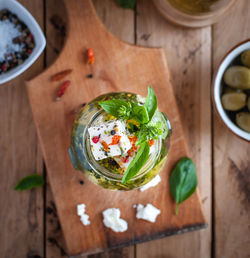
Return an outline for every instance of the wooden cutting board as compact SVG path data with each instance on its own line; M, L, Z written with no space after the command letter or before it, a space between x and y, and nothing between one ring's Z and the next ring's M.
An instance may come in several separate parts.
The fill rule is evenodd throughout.
M175 205L169 193L169 176L173 167L180 158L189 155L172 86L170 82L168 67L163 49L144 48L124 43L110 34L99 20L90 0L65 0L68 16L68 37L64 48L56 62L42 74L27 83L28 94L48 174L67 248L70 255L87 254L99 252L113 248L141 242L202 228L206 226L206 222L202 208L200 197L198 191L188 200L181 204L178 217L174 215ZM73 169L67 150L70 144L70 136L76 110L80 108L81 104L89 101L101 94L117 91L130 91L146 96L148 84L153 87L158 99L160 110L165 112L170 119L173 129L169 157L166 165L161 174L162 181L158 186L143 192L137 190L122 192L106 190L89 182L81 172ZM102 211L111 207L120 208L122 218L128 222L128 230L123 233L115 233L102 224ZM132 205L140 203L145 204L150 203L160 209L161 213L154 224L135 218L136 212ZM65 69L73 69L73 73L65 78L71 80L71 84L59 103L54 100L61 82L51 82L51 76ZM81 203L87 204L86 212L90 217L91 225L83 227L76 212L76 206ZM86 52L87 48L93 48L97 61L91 65L86 63ZM86 77L89 73L93 73L93 78ZM79 183L84 180L84 184Z

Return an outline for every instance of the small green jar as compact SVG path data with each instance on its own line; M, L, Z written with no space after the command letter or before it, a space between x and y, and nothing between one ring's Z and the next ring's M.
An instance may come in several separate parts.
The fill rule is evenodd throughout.
M95 123L105 112L98 103L99 101L115 99L121 99L129 101L135 101L143 103L146 100L142 97L132 93L120 92L118 93L113 93L102 95L93 100L82 108L74 122L71 137L71 144L68 150L74 168L83 172L90 181L105 188L113 190L131 190L140 187L153 179L160 171L167 159L170 143L169 139L171 134L171 126L169 121L164 113L159 112L159 118L164 125L167 137L164 140L160 137L155 143L156 147L154 152L150 154L149 158L137 175L125 184L120 183L123 175L115 172L107 167L102 165L103 161L102 162L95 160L91 151L90 140L88 134L88 128L95 124Z

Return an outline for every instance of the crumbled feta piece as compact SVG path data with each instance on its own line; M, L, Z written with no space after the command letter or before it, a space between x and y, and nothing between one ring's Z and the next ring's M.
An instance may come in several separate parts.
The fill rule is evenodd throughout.
M77 206L77 215L80 216L80 219L83 225L85 225L85 226L90 224L89 217L85 212L86 206L85 204L80 204L78 205Z
M142 204L138 204L137 207L137 211L136 218L139 219L143 219L148 221L152 223L154 223L155 222L157 217L160 213L160 210L153 206L154 205L148 204L144 207Z
M159 183L161 182L161 177L158 175L156 176L150 181L146 184L141 187L140 186L140 191L142 192L150 188L155 186Z
M89 128L88 129L90 139L91 149L95 159L100 160L104 159L108 157L112 157L121 155L123 153L127 153L127 151L131 148L131 144L126 133L125 125L124 122L122 122L118 120L112 120L110 121L102 124L98 126L94 126ZM113 137L117 137L115 136L120 136L120 138L117 144L113 144L111 145ZM108 149L105 149L105 147L103 143L105 143L108 147ZM113 131L115 134L110 133Z
M106 227L110 228L115 232L122 232L126 231L128 227L128 223L124 220L120 218L120 209L114 208L110 208L103 211L103 218L104 216L103 222Z

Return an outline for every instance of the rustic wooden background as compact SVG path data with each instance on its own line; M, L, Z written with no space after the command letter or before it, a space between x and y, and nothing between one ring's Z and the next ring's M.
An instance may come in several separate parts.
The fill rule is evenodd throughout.
M119 38L130 43L146 46L161 46L165 48L185 133L191 153L199 172L199 185L209 227L204 230L171 237L87 257L96 258L112 257L139 258L193 258L224 257L241 258L250 257L250 175L250 145L230 133L220 121L211 104L211 83L213 74L221 59L229 49L239 42L250 37L250 7L249 0L239 0L222 21L213 26L200 29L184 29L168 23L155 9L151 1L138 0L135 11L122 9L112 0L94 0L94 4L101 19L108 29ZM31 173L46 174L28 101L24 81L37 75L54 61L62 48L66 33L67 22L66 13L62 0L19 0L33 14L46 34L47 40L47 50L30 69L18 78L0 87L0 171L1 175L0 186L0 258L37 258L41 257L54 258L67 257L53 199L50 190L49 182L42 188L19 193L14 191L13 187L19 179Z

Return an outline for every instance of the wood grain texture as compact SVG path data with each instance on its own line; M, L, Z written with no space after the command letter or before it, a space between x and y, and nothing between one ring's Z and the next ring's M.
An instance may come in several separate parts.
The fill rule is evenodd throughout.
M110 248L138 241L143 241L176 233L182 230L194 229L203 225L205 221L201 208L198 192L181 206L179 216L173 216L174 204L168 192L168 182L169 172L180 157L188 155L187 148L176 107L173 90L169 81L168 70L163 50L138 48L123 43L108 33L93 13L93 8L89 1L73 0L75 1L66 1L69 17L69 35L62 53L55 63L41 75L35 79L27 83L30 101L43 153L48 171L48 175L68 249L70 254L77 254L83 251L87 253L96 252ZM160 109L167 113L175 129L171 141L172 145L167 165L162 174L163 181L154 191L154 196L150 190L146 192L138 194L138 191L122 192L111 192L96 186L85 179L84 175L73 170L67 152L70 139L70 133L74 116L72 111L81 105L80 104L106 92L123 90L132 91L145 95L148 83L153 86L159 98ZM126 219L132 227L122 234L116 234L103 227L101 216L101 212L111 206L121 208L122 217ZM153 225L142 221L135 221L132 205L139 202L146 204L149 200L149 195L152 203L161 208L162 212L158 219L158 223ZM74 71L69 78L72 82L71 86L60 102L55 102L54 96L59 84L49 82L51 75L68 67L70 63ZM91 226L82 228L79 218L76 214L76 205L84 201L87 205L87 212L93 220ZM89 47L93 48L96 54L97 63L91 66L84 63L84 54ZM90 80L85 77L90 72L94 73L94 79ZM85 181L84 188L78 184L80 179ZM90 196L89 192L96 193ZM92 203L98 203L95 207Z
M191 152L191 156L195 163L199 174L199 185L207 219L210 226L205 230L186 235L178 236L149 243L137 246L137 257L151 257L157 255L158 258L167 254L171 257L210 257L211 253L211 155L212 151L211 146L211 104L210 99L211 67L211 27L200 29L185 29L175 26L163 19L150 1L140 0L137 3L137 44L147 46L163 46L165 50L176 97L186 138ZM182 248L178 248L178 242L181 242Z
M37 62L27 71L17 78L5 84L0 86L0 115L1 119L0 126L0 171L1 175L0 186L0 226L1 230L0 239L0 257L3 258L18 257L16 258L31 257L37 255L42 257L44 252L43 237L43 188L22 192L17 192L12 189L18 181L23 177L33 173L43 174L43 170L42 157L39 146L27 95L24 81L39 74L43 68L43 56L41 56ZM21 0L20 3L27 7L37 20L41 27L43 27L43 1Z
M215 257L226 258L249 258L250 250L250 231L249 227L250 215L250 175L250 144L233 135L222 123L218 115L214 112L214 191L215 231ZM229 13L225 19L213 27L213 67L215 71L220 61L224 56L233 46L250 37L250 6L248 0L238 1L234 9Z

